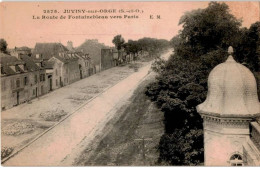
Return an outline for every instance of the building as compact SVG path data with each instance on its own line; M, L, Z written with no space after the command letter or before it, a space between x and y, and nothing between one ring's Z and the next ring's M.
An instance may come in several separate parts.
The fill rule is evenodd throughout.
M211 72L208 79L208 92L206 100L201 104L197 106L197 110L203 118L204 134L204 160L206 166L241 166L245 165L252 166L260 166L260 120L259 122L260 114L260 105L257 93L257 88L256 79L249 69L235 61L232 56L233 51L232 47L229 47L229 51L230 55L226 61L216 66Z
M75 56L78 57L78 62L80 73L80 79L82 79L91 75L94 73L94 66L92 62L90 56L89 58L89 54L87 54L80 52L75 52Z
M76 51L75 50L75 48L73 46L73 42L72 41L68 41L67 44L67 49L72 52Z
M45 80L46 76L45 71L42 67L37 65L33 61L29 56L25 55L21 55L19 59L15 57L6 54L0 53L1 63L1 110L4 110L28 101L46 93L46 84Z
M60 53L64 53L69 51L65 46L60 43L36 43L36 44L33 51L32 56L34 58L39 59L48 60L54 56L56 55L57 57L59 54Z
M15 47L12 51L11 49L10 55L13 56L17 57L19 59L20 56L22 55L26 55L31 56L32 54L32 52L30 48L25 46L21 47Z
M118 57L118 56L117 52L115 55L115 50L111 49L101 49L101 70L105 70L116 66Z
M74 51L69 51L65 46L60 43L36 43L33 53L32 57L35 59L39 59L43 60L44 66L47 72L48 76L48 88L49 90L53 90L67 85L79 80L80 78L80 70L78 61L79 59L75 52ZM73 45L71 41L69 41L68 44L72 49L73 50Z
M72 53L66 52L68 53L60 53L57 55L55 55L47 61L44 62L44 66L46 70L46 72L48 76L48 89L53 90L67 85L79 80L80 78L80 71L78 63L78 58L74 55L76 54Z
M99 43L97 39L88 39L82 44L78 47L76 49L77 52L88 53L91 58L92 62L93 63L95 67L94 68L94 73L102 71L101 70L101 49L110 48L106 46L102 43Z

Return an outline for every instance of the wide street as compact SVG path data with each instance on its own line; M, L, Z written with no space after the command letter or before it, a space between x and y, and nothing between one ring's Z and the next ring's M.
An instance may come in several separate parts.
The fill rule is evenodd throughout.
M136 88L143 80L149 72L151 64L151 63L141 68L136 72L133 73L113 86L107 89L102 93L101 93L83 106L78 109L56 126L43 135L11 158L2 165L7 166L59 166L63 160L78 149L80 143L84 140L84 144L91 142L100 131L102 131L108 121L114 116L115 110L121 106L132 96L133 92ZM169 51L161 57L165 58L173 52ZM77 83L79 89L81 84ZM69 91L74 89L66 88Z

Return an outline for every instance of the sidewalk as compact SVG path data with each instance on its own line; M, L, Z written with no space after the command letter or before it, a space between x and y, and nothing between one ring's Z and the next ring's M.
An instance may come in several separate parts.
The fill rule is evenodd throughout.
M125 96L130 94L140 82L147 74L149 69L150 69L150 65L147 65L135 73L123 80L100 95L62 122L57 126L48 132L29 146L13 157L8 160L3 166L54 166L59 164L67 155L71 153L73 149L80 143L80 141L87 138L92 139L95 134L95 130L102 128L102 127L111 115L108 114Z

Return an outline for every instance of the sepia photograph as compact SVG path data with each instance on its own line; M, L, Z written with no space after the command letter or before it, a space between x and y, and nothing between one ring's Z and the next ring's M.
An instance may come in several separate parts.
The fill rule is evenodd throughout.
M90 1L69 2L61 1L39 1L23 2L1 1L0 6L0 21L1 111L1 167L116 167L120 166L157 167L181 166L222 167L239 166L260 167L260 1L108 1L104 2Z

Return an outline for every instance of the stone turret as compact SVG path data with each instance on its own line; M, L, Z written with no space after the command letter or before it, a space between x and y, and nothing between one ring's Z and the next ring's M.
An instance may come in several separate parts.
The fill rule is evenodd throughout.
M250 122L260 115L260 106L257 94L257 86L255 78L249 69L235 61L232 55L233 51L233 47L229 47L228 51L230 55L226 61L216 66L211 72L208 79L208 91L206 100L201 104L197 106L197 110L203 118L204 134L204 158L206 166L218 166L239 165L243 165L243 143L249 139L250 132L249 127Z

